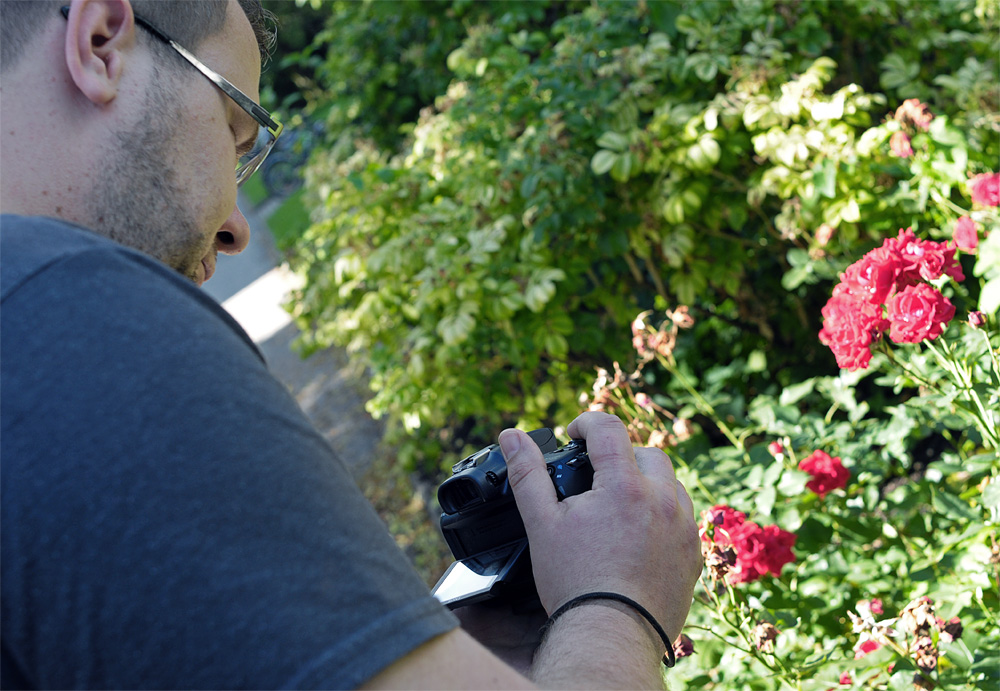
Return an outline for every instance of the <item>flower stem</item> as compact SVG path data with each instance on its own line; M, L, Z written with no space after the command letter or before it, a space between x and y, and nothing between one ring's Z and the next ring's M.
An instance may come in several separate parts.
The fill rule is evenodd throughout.
M714 408L697 390L674 364L661 355L657 355L660 364L678 380L694 399L702 413L710 417L730 443L749 459L742 440L737 437L725 422L721 420Z

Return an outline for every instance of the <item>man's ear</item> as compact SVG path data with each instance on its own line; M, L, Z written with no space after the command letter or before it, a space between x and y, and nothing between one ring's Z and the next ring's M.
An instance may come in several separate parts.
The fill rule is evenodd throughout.
M67 19L67 32L65 44L65 58L70 75L80 92L95 104L106 105L116 97L125 62L125 51L135 43L135 26L132 8L128 0L73 0Z

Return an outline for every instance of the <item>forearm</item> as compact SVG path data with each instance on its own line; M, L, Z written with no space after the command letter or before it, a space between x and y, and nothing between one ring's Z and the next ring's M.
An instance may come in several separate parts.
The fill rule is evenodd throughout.
M652 627L630 607L608 600L588 602L564 613L553 624L535 657L530 676L540 688L663 689L661 660L663 656L662 644Z

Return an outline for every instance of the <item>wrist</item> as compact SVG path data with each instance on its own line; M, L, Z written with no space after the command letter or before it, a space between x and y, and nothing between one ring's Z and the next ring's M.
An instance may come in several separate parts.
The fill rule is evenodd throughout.
M663 646L664 651L662 661L665 666L672 668L675 663L675 656L671 639L657 619L642 604L620 593L607 591L595 591L582 594L572 598L563 604L554 611L540 631L540 637L544 638L545 633L557 619L573 609L585 604L597 603L614 604L624 607L627 613L641 617L652 629Z
M542 687L578 688L582 683L591 688L663 688L662 644L658 636L642 616L629 606L612 600L592 600L571 608L552 622L536 655L532 670L534 681Z

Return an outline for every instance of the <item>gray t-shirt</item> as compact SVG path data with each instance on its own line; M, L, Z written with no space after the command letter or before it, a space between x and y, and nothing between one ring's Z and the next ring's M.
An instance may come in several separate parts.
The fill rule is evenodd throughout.
M431 596L345 469L284 387L272 377L248 336L214 301L163 264L78 228L50 219L1 216L0 221L0 467L2 471L0 687L6 688L250 688L354 687L427 640L456 627L456 619Z

